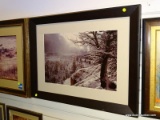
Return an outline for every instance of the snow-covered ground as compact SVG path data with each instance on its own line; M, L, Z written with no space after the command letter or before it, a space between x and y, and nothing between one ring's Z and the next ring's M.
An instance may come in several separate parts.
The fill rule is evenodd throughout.
M75 82L75 84L73 85L78 86L84 87L95 88L101 88L100 85L100 73L101 65L99 64L97 65L93 65L89 67L85 68L82 68L76 71L76 72L72 74L71 78L66 79L64 82L64 84L71 85L71 80L74 80Z

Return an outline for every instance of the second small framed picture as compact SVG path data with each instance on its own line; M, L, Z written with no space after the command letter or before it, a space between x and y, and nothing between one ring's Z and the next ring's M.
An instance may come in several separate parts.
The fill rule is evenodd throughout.
M4 103L0 103L0 120L6 120L6 116L5 105Z
M29 48L28 29L28 19L18 19L14 20L0 21L0 92L19 96L28 97L30 96L30 81L29 83L30 77L30 67L29 62L30 64L29 57Z
M22 109L14 107L8 106L7 107L7 120L43 120L42 115L42 114L35 112Z
M144 19L143 22L143 77L142 75L143 80L143 84L142 88L143 92L142 101L142 113L145 114L149 114L149 116L154 117L160 118L160 18L153 18L151 19Z

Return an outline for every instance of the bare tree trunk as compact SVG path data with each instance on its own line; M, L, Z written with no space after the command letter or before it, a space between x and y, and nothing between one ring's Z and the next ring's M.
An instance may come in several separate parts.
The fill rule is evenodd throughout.
M108 60L109 57L107 56L105 56L101 66L101 75L100 73L101 86L102 88L109 89L109 83L110 83L109 79L107 75L107 72Z
M70 79L71 86L72 85L76 84L76 80L72 79L72 76Z
M105 57L102 63L101 72L100 78L101 82L101 87L108 90L116 90L117 85L116 82L110 81L108 77L108 71L107 73L108 64L108 60L109 56L105 56Z

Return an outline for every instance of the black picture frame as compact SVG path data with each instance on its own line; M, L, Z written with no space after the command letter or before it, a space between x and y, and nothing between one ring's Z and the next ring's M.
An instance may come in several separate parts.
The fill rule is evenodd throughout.
M100 110L114 113L123 114L123 115L128 114L138 114L138 102L139 82L139 56L140 34L140 21L141 5L134 5L130 6L126 6L110 8L96 10L88 11L58 15L39 17L35 18L31 18L29 21L30 43L31 59L30 57L31 63L31 67L32 93L32 97L34 97L52 101L55 101L64 103L74 105ZM39 90L38 85L39 82L37 73L39 69L37 67L37 61L40 61L37 57L37 53L39 52L37 49L37 40L38 42L37 35L37 26L40 25L52 24L61 23L67 22L67 23L84 21L95 20L104 19L108 19L112 20L114 18L123 18L128 16L129 20L129 46L129 55L128 62L129 60L128 83L128 104L126 105L122 104L103 101L91 99L86 98L60 94Z
M148 115L144 117L160 118L159 105L156 104L160 102L160 101L158 97L157 96L157 88L159 88L158 82L159 83L158 77L155 77L158 75L156 71L158 70L157 67L157 63L158 63L156 58L157 58L159 51L158 53L158 48L159 44L157 43L158 39L157 34L158 36L157 31L159 31L159 28L156 28L160 26L160 18L146 18L144 19L143 20L143 39L142 43L143 47L142 66L142 114L146 114Z

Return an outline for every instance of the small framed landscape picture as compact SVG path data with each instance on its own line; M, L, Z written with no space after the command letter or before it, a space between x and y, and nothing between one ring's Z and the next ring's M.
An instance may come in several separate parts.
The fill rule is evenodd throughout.
M142 81L143 85L142 98L142 113L145 114L149 114L151 118L152 117L160 118L160 18L149 18L143 20L143 54L143 72Z
M5 108L5 104L4 103L0 103L0 120L6 120L6 115Z
M28 20L26 19L16 19L18 20L14 20L2 21L0 23L0 92L6 93L19 96L28 97L30 93L30 90L28 89L29 85L29 62L28 35L27 28L28 30Z
M18 108L9 106L7 106L7 120L42 120L42 114L35 112L30 111Z

